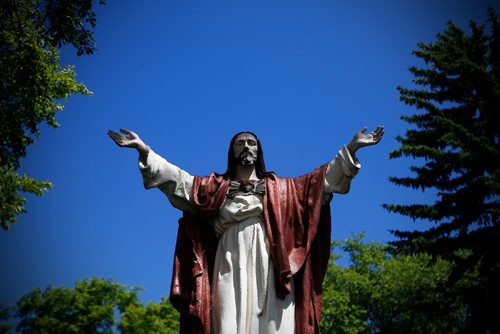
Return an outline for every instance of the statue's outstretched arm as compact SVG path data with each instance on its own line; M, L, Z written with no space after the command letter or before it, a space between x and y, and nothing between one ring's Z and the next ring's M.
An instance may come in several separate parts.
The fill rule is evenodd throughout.
M143 182L146 189L157 188L163 192L168 198L173 206L183 211L191 212L195 212L192 203L192 192L193 176L167 161L152 150L137 134L132 131L124 129L119 129L123 134L118 133L111 130L108 131L108 135L119 147L135 148L139 153L139 168L143 178Z
M150 150L150 147L144 143L138 135L132 131L125 129L121 128L120 130L123 134L118 133L111 130L108 131L108 135L117 145L121 147L134 148L138 151L140 161L145 164Z

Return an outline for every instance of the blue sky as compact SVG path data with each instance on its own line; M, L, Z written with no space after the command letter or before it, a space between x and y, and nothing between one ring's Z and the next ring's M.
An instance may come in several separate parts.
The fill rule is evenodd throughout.
M411 77L407 67L421 63L411 53L419 42L430 42L450 19L465 29L470 19L485 23L488 2L498 8L498 3L484 0L408 1L344 1L325 1L111 1L97 9L98 26L95 32L98 50L92 57L76 57L73 51L65 48L61 57L64 63L75 65L78 78L95 94L91 97L72 96L57 118L62 127L55 130L43 126L38 142L29 148L21 170L31 176L54 182L54 188L41 198L28 197L27 214L21 216L13 231L0 234L1 264L0 302L13 302L34 287L71 285L87 276L112 277L122 284L143 286L143 300L159 301L162 295L168 295L179 212L173 208L159 190L144 190L138 169L136 151L117 148L106 135L108 129L128 128L134 130L159 154L195 176L225 170L228 143L234 133L245 129L257 133L263 144L267 168L282 176L299 176L332 159L343 144L348 143L355 132L365 125L372 129L380 124L386 127L385 139L378 145L358 152L363 167L353 183L349 194L336 196L332 202L332 236L337 239L365 231L368 239L384 242L392 240L391 229L410 229L418 226L409 219L388 213L380 206L384 203L432 202L432 194L399 188L388 182L388 176L407 176L411 159L388 160L389 152L399 147L394 137L403 134L408 125L398 118L413 111L399 101L396 85L411 86Z

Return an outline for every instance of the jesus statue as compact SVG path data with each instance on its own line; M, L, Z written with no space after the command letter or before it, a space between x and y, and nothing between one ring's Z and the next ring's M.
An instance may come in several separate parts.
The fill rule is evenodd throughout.
M322 301L322 284L329 260L331 228L329 204L333 193L345 194L349 191L351 182L361 166L355 154L358 149L379 143L384 133L384 128L380 126L368 134L366 127L356 133L350 143L340 149L334 160L305 175L293 178L282 178L266 170L261 142L254 133L246 131L235 134L229 145L227 170L222 174L213 172L208 176L193 176L158 155L134 132L124 129L119 133L109 130L108 135L118 146L137 149L139 156L139 167L146 189L157 188L165 194L173 206L184 213L179 222L170 297L171 304L180 312L180 333L263 333L306 334L319 333Z

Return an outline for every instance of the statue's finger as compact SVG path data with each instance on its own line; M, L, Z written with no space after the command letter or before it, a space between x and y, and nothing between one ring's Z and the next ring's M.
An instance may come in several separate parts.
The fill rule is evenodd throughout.
M108 133L108 135L111 139L116 140L118 140L120 137L120 135L115 133Z
M381 131L377 131L375 134L375 137L378 138L382 138L384 135L384 131L382 130Z

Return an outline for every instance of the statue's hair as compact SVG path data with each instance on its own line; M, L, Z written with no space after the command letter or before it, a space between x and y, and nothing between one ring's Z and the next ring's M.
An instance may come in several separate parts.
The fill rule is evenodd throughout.
M249 134L255 137L257 144L257 158L255 163L255 167L257 178L262 179L271 173L266 171L263 153L262 146L259 139L253 132L247 131L243 131L234 135L231 140L228 151L228 159L227 168L226 172L221 175L226 179L232 179L236 174L237 163L237 159L234 154L234 144L237 137L242 134Z

